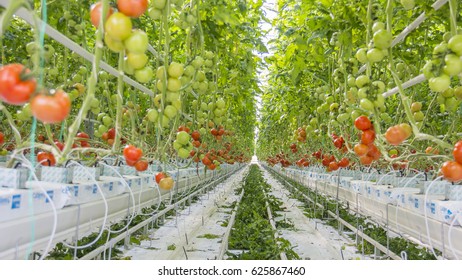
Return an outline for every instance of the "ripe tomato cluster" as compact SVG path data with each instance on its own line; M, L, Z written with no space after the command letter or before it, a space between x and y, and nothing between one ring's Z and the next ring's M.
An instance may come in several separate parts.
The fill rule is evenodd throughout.
M441 173L442 173L444 178L449 181L452 182L457 182L462 180L462 140L461 140L456 143L454 147L453 152L454 161L447 161L442 165L441 169Z
M292 152L293 153L297 153L298 151L297 145L294 143L293 142L290 146L290 148Z
M144 171L148 169L149 164L146 160L142 159L143 153L141 149L136 147L132 145L127 145L124 147L123 154L126 162L128 166L133 166L138 171Z
M67 93L62 90L56 90L53 94L43 91L35 93L37 86L36 80L32 76L30 70L21 64L15 63L11 64L5 65L0 68L0 100L11 105L22 105L30 101L31 114L39 120L45 123L58 123L66 119L70 112L71 102L70 98Z
M306 129L303 127L299 127L295 132L295 136L298 142L302 142L302 143L306 142L306 135L307 137Z
M353 147L356 154L360 157L361 164L366 165L371 165L373 161L378 160L381 156L380 152L374 143L376 135L371 123L370 119L366 116L361 116L355 119L355 127L362 131L360 137L361 141Z
M339 136L334 133L331 135L333 142L334 146L338 149L345 153L348 151L347 147L345 145L345 141L343 137L341 136Z
M388 143L395 146L399 145L411 136L412 132L412 128L408 124L404 123L397 125L388 128L385 134L385 137Z

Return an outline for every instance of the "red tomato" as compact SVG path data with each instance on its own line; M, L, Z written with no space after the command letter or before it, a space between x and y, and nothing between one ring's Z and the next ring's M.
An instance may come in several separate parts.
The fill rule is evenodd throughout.
M333 161L329 163L329 168L331 171L335 171L339 169L339 166L337 162Z
M53 166L57 163L56 162L55 158L52 153L48 152L39 152L37 155L37 162L44 166Z
M93 4L90 9L90 15L92 24L96 27L98 27L100 22L102 10L102 2L98 2L94 4ZM109 7L107 14L106 19L111 15L113 14L114 10L112 7Z
M117 2L118 10L128 16L135 18L140 17L147 10L148 4L148 0L118 0Z
M129 161L134 164L133 165L142 157L143 153L141 149L136 147L132 145L128 145L124 147L123 154L128 164Z
M349 166L349 160L347 158L343 158L339 161L338 165L343 168L345 168Z
M374 144L370 144L369 146L369 150L367 154L369 156L373 158L373 160L377 160L380 159L381 155L381 153L378 149Z
M116 132L115 128L110 128L112 129L109 129L107 133L108 133L108 139L115 139L115 136Z
M77 133L76 137L81 138L90 139L89 135L87 133L83 132L78 132L80 133Z
M354 123L356 128L363 131L366 130L370 129L372 126L371 122L367 116L361 116L357 118L356 118Z
M194 131L191 133L191 137L194 139L192 140L199 141L200 137L200 133L198 131Z
M360 159L361 164L366 165L370 165L372 163L373 159L373 158L367 155L363 156L361 156Z
M63 151L64 147L64 144L58 141L55 141L54 143L60 151Z
M164 172L160 172L156 174L155 178L157 183L159 184L159 183L162 179L167 177L167 176Z
M0 68L0 100L12 105L22 105L26 103L30 100L31 95L35 92L36 86L36 82L34 78L23 79L23 76L29 74L30 70L26 68L21 64L9 64Z
M147 161L145 160L141 160L137 161L135 165L135 169L140 172L147 170L147 169L149 165Z
M108 132L106 132L102 134L102 138L105 142L106 141L109 139L109 135Z
M69 97L65 92L61 90L57 90L54 95L50 95L40 94L33 97L30 104L31 106L32 114L39 120L45 123L57 123L62 121L66 119L70 112L71 101Z
M212 164L211 160L206 156L202 159L202 163L207 166L211 164Z
M406 138L406 133L400 126L396 125L389 128L387 130L385 134L385 137L388 143L392 145L400 145Z
M4 135L1 131L0 134L0 145L4 144Z
M192 143L194 147L199 148L201 144L201 142L197 141L193 141L193 143Z
M374 142L375 138L375 131L374 131L370 129L368 130L364 130L361 135L361 142L364 144L368 145Z
M339 149L341 149L344 143L344 141L342 137L338 138L337 137L334 141L334 146Z
M451 182L457 182L462 180L462 164L459 163L454 161L447 161L442 165L441 170L442 173L445 179Z
M457 142L454 147L453 154L455 161L461 164L462 164L462 140L461 140Z
M354 149L355 153L359 156L363 156L367 154L369 150L369 147L367 145L363 144L356 144L354 147Z

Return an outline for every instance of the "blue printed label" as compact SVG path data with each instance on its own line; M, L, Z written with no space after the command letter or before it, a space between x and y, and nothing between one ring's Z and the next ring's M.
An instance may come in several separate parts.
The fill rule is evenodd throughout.
M78 186L74 186L74 196L77 197L79 193L79 187Z
M12 204L11 209L18 209L20 208L21 196L22 195L16 194L18 195L13 195L12 200Z
M112 191L113 189L113 182L110 182L109 185L109 191Z
M97 185L93 185L92 193L95 194L96 194L98 189L97 190Z
M48 192L47 190L47 193L50 199L53 200L54 192L53 190L49 190ZM46 198L45 202L48 203L50 202L48 198Z

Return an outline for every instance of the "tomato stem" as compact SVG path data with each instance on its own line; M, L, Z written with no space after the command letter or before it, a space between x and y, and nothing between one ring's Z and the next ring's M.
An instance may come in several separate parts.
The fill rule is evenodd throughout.
M91 103L95 95L95 92L98 79L98 75L99 67L103 52L104 45L102 40L104 32L104 24L100 24L96 34L94 57L92 64L92 70L87 82L87 91L81 107L76 118L69 128L68 138L65 142L63 151L61 155L57 161L57 164L64 164L67 159L67 156L71 150L77 132L87 113L91 106ZM102 9L101 18L105 20L109 7L109 0L102 0Z

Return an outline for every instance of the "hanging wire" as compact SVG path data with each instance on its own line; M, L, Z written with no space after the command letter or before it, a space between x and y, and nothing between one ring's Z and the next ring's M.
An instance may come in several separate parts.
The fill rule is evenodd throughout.
M40 27L39 34L39 48L40 52L39 73L39 87L43 87L44 65L44 54L43 56L44 48L44 42L47 20L47 7L46 0L41 0L42 16L42 23ZM35 169L36 162L35 157L35 141L37 125L37 119L33 116L30 138L30 159L32 170ZM35 220L31 219L31 234L30 245L26 253L25 257L27 260L32 250L35 239ZM32 189L30 189L28 199L29 208L31 217L33 217L34 213L33 204ZM32 180L32 173L27 180Z

